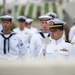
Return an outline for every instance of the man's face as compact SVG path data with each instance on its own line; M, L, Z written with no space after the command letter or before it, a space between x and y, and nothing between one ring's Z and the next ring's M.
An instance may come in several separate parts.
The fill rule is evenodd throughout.
M2 26L4 30L9 30L11 27L11 22L9 21L2 21Z
M41 25L42 29L48 29L49 28L49 24L48 26L47 21L41 21Z
M30 29L31 28L31 24L27 24L26 27Z
M63 33L63 30L61 30L58 28L54 28L50 29L50 35L52 39L57 40L61 38Z
M25 22L23 21L18 21L18 26L23 28L24 26L25 28Z

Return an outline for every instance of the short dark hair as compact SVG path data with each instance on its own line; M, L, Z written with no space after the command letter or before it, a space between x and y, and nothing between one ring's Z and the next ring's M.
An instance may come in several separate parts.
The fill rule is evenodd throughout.
M1 21L8 21L12 22L12 19L9 19L5 18L7 19L2 18Z
M25 22L25 19L19 18L21 19L18 19L19 22Z

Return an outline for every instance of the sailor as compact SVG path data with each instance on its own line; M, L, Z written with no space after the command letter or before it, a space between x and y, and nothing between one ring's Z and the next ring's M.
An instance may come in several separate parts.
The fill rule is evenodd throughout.
M14 32L19 34L20 37L26 45L27 47L27 53L26 53L28 58L30 58L30 42L32 37L34 33L29 29L25 27L25 25L26 17L24 16L19 16L17 17L18 23L18 27L13 30Z
M60 58L66 58L64 59L68 58L73 57L75 56L75 48L74 50L73 45L67 42L64 42L66 41L62 38L64 27L64 22L60 20L61 21L54 20L50 20L49 22L48 20L49 27L50 35L52 39L52 40L51 44L47 45L46 51L45 55L46 58L56 58L54 59L58 58L62 59ZM39 58L40 57L44 56L43 54L43 50L41 49L39 54Z
M37 28L33 27L32 25L33 19L27 18L25 23L27 24L25 26L33 32L33 33L37 33L38 32Z
M52 17L51 20L52 18L52 20L57 18L57 14L53 12L49 12L45 14Z
M50 36L49 31L49 24L48 26L47 21L51 19L52 17L45 15L39 17L41 28L42 28L37 34L33 35L32 39L31 40L30 46L31 52L31 58L35 58L39 56L38 55L43 44L42 41L43 38L48 38Z
M49 12L45 15L51 16L52 17L51 20L59 20L59 18L57 18L57 14L53 12ZM66 39L65 29L63 32L63 36L62 36L65 41Z
M17 37L19 36L14 32L11 30L12 22L12 18L14 17L7 15L2 16L0 17L1 21L1 22L3 29L0 34L0 58L5 59L10 59L11 60L16 59L23 56L23 54L24 56L27 50L26 46L25 45L20 38L21 37Z
M71 42L73 38L73 37L75 34L75 18L74 16L74 21L73 25L70 29L69 34L69 41Z

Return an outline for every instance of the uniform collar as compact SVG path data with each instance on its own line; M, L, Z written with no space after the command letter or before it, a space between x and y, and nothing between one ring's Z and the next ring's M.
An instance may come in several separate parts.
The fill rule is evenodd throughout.
M12 29L10 34L15 33ZM2 29L0 33L3 34L4 34L3 31Z
M61 42L65 42L66 41L62 38L61 38L57 40L52 39L52 43L57 45Z

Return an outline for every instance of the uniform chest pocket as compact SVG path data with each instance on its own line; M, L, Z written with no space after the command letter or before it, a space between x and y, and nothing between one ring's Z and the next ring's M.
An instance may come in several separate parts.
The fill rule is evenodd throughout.
M67 56L69 56L69 51L60 51L60 55Z
M24 37L25 41L28 41L30 37L28 37L30 36L26 34Z
M52 54L52 51L51 50L47 50L46 53L48 54Z
M12 45L10 46L16 47L18 44L18 40L17 39L13 39L11 42Z

